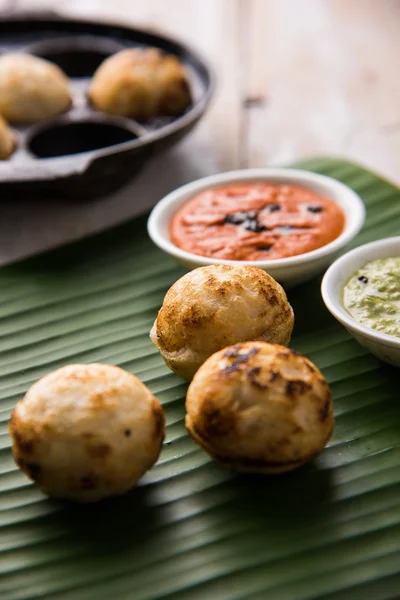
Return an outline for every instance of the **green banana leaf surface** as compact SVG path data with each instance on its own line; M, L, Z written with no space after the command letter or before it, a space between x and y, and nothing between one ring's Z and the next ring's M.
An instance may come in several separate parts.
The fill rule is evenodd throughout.
M0 270L0 598L7 600L49 599L70 600L134 599L219 600L381 600L400 597L400 370L387 366L359 346L325 309L320 294L320 277L287 292L297 317L291 346L314 361L326 376L333 390L336 420L335 433L327 448L316 460L295 472L276 477L240 475L217 466L187 434L184 425L184 399L187 385L167 369L148 335L167 288L185 272L149 242L145 216L106 233ZM93 505L79 506L48 499L16 468L11 455L7 426L11 410L33 382L53 369L74 362L102 362L116 364L140 377L164 405L167 416L167 434L159 461L130 494ZM339 179L360 193L368 211L365 226L353 245L400 233L400 190L363 168L337 159L321 158L295 165Z

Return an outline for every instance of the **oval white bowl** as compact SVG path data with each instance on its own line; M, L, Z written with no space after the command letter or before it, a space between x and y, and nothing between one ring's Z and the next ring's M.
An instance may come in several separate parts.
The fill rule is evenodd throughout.
M185 185L175 190L159 201L152 211L148 221L148 233L155 244L190 269L202 266L216 264L246 264L260 267L287 287L306 281L325 269L342 251L361 229L365 219L365 208L361 199L351 188L332 178L302 170L276 168L263 168L259 169L248 169L226 172L206 177ZM325 246L307 253L283 259L258 261L237 261L204 257L180 249L170 240L169 228L172 217L181 206L203 190L225 184L252 181L280 184L290 184L306 188L337 203L345 215L345 227L340 236Z
M321 292L325 305L331 313L353 336L359 343L380 359L395 366L400 366L400 338L384 334L371 329L357 322L346 310L343 305L343 287L351 276L368 262L377 259L393 256L400 256L400 237L391 237L366 244L347 253L334 262L327 271L322 281Z

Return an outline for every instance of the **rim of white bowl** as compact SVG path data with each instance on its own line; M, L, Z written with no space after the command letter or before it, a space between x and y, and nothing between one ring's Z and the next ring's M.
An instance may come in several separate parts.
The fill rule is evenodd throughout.
M389 251L394 243L400 245L400 236L380 239L360 246L346 253L335 261L327 270L321 282L321 295L326 306L329 311L341 324L362 336L387 346L400 348L400 338L376 331L365 326L354 319L347 311L340 300L340 294L341 290L336 289L330 289L332 281L336 274L345 268L352 259L369 251L387 247ZM374 260L373 255L369 255L363 264ZM352 272L353 273L361 267L356 267ZM388 252L387 258L391 255Z
M340 250L353 239L362 228L365 218L365 206L359 195L347 185L331 177L299 169L266 167L268 168L245 169L229 171L205 177L184 185L169 193L155 205L149 217L147 225L148 233L153 242L161 249L178 259L185 261L206 265L221 264L232 264L255 265L265 269L288 267L315 261L327 256ZM242 261L206 257L185 251L178 247L163 233L163 229L167 229L173 214L185 203L201 191L223 184L243 181L272 181L277 182L299 184L312 190L314 185L320 185L332 190L345 199L342 209L345 214L346 220L344 230L336 239L320 248L296 256L279 259L256 261ZM329 198L329 191L324 195ZM172 206L173 212L168 216Z

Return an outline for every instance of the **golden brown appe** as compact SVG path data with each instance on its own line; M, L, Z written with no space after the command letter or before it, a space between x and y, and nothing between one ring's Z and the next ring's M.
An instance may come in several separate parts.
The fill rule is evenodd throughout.
M0 57L0 113L7 121L25 123L34 122L55 116L64 112L68 109L71 103L71 98L68 79L58 66L38 57L27 54L6 54Z
M307 358L285 347L261 342L248 342L226 348L214 354L200 367L189 387L186 400L186 426L191 436L218 462L225 466L241 471L268 473L279 473L295 469L321 452L331 436L334 425L333 407L331 391L323 375Z
M147 387L134 376L115 366L99 364L66 366L42 378L29 389L23 400L16 405L9 424L13 455L17 465L49 495L83 502L99 500L108 496L121 494L132 488L138 480L157 460L164 435L165 419L163 409Z
M0 160L4 160L9 158L15 150L16 143L14 135L3 118L0 115Z
M92 80L88 94L90 100L97 109L108 113L145 120L158 115L177 116L184 112L191 102L190 89L185 71L181 63L175 56L162 54L157 48L134 48L121 51L105 60L96 71Z
M283 288L270 276L260 268L243 265L234 266L222 265L213 265L196 269L183 276L168 291L150 334L152 340L159 350L169 368L184 379L190 380L204 361L215 352L229 345L250 340L258 340L285 345L289 343L294 323L294 315Z

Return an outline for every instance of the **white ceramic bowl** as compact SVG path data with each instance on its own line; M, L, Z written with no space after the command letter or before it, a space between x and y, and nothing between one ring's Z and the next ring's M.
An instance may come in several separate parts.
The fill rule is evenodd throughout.
M368 328L356 321L346 310L343 305L343 287L351 276L368 262L376 259L394 256L400 256L400 237L393 237L366 244L347 253L336 261L327 271L322 281L321 290L323 299L327 308L332 314L354 337L357 341L380 359L395 366L400 366L400 338L384 334Z
M353 190L336 180L329 177L300 170L276 168L263 168L232 171L206 177L185 185L175 190L162 199L153 209L148 221L148 233L155 244L190 269L205 265L218 264L248 264L262 268L273 277L288 287L311 278L326 268L343 250L361 229L365 218L365 208L361 199ZM306 188L337 203L345 213L345 226L341 235L330 243L320 248L301 255L282 259L258 261L236 261L199 256L180 249L170 241L169 226L172 217L183 204L203 190L225 184L250 181L267 182L278 184L291 184Z

